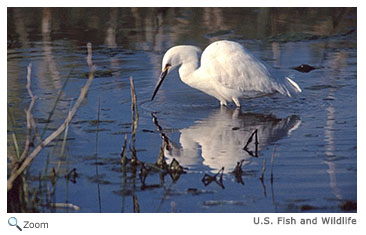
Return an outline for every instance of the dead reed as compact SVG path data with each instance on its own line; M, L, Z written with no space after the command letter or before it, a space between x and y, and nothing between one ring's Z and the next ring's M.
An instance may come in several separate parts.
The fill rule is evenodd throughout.
M132 132L131 136L132 140L131 155L131 162L132 164L136 164L137 162L137 158L135 145L136 139L136 133L138 124L138 120L139 116L138 117L137 100L133 78L131 75L130 79L131 95L131 101L132 99L131 106L131 111L132 119L131 132Z

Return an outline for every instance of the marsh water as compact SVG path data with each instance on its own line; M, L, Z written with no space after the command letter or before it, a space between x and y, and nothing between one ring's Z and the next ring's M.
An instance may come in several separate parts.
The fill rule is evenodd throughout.
M27 189L34 204L23 211L58 212L326 212L357 212L357 111L356 106L357 76L357 53L356 8L8 8L7 92L8 116L8 177L11 171L10 159L17 155L14 140L14 135L21 151L24 147L27 131L25 110L31 101L27 89L27 67L31 62L31 90L37 98L32 113L37 126L38 135L44 139L63 123L89 76L89 67L86 61L88 41L92 44L93 62L96 66L93 82L86 97L65 133L42 150L25 173ZM154 100L150 101L154 86L160 73L162 56L170 46L182 44L196 45L203 49L211 42L223 39L233 40L243 45L269 66L291 76L304 91L296 97L288 98L276 95L253 99L242 99L240 110L232 104L221 108L217 100L182 83L177 72L169 74ZM152 165L157 161L162 144L162 134L169 139L169 148L165 145L164 154L167 165L177 161L184 171L174 175L154 169ZM136 134L132 136L132 122L130 80L133 76L137 96L138 122ZM130 168L121 166L121 154L126 135L126 156L130 158L135 148L137 159L147 164ZM9 205L17 201L8 194L8 208L17 208ZM55 102L61 90L60 100ZM48 120L55 103L56 107Z

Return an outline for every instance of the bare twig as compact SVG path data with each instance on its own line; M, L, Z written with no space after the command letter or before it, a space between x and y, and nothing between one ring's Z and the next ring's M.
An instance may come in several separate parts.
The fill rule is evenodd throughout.
M31 63L27 66L27 85L26 87L28 91L28 93L31 98L31 102L27 110L25 110L26 114L27 129L27 133L24 150L19 160L20 163L26 158L29 151L30 146L31 142L32 126L32 121L33 117L31 113L35 103L36 99L31 90L31 66L32 68Z
M92 45L89 41L89 43L87 43L87 53L88 51L87 58L87 63L90 68L94 67L93 63L92 62Z
M121 157L121 162L122 166L125 166L127 163L126 151L127 147L127 133L125 133L124 140L124 144L122 148Z
M32 67L31 63L30 63L27 68L27 87L26 85L29 94L32 99L34 98L34 96L31 90L31 67Z
M74 116L78 109L81 103L86 96L89 88L94 78L95 66L92 64L91 57L92 50L91 43L87 43L88 50L88 54L87 61L90 68L89 78L85 85L81 90L81 92L76 102L63 123L60 127L45 139L29 154L18 168L14 171L12 173L7 182L7 192L11 189L14 181L25 169L33 160L39 153L42 149L63 132L70 122Z
M137 104L137 99L135 91L134 82L134 80L132 76L130 78L131 94L131 98L132 102L131 104L132 122L132 126L131 124L132 132L131 136L132 138L131 159L131 162L136 164L137 160L135 145L136 137L136 132L138 124L138 119L139 119L138 115Z
M27 88L29 95L31 98L31 103L28 110L27 111L27 123L28 131L31 132L33 127L39 139L39 137L35 121L31 112L35 103L37 97L33 95L33 93L31 89L31 64L29 64L27 70ZM29 116L29 120L28 118Z

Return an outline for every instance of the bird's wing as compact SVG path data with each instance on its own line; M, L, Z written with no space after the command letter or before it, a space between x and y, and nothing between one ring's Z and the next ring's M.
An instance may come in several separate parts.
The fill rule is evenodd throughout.
M204 70L207 76L214 81L227 88L236 90L242 92L271 93L278 90L281 94L281 82L271 76L271 74L266 66L240 44L228 41L220 41L211 44L206 48L201 57L201 66Z

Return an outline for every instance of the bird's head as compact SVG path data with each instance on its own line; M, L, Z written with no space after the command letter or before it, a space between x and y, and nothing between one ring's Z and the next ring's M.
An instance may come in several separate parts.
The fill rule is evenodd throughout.
M192 61L196 62L199 58L199 53L200 55L201 51L199 48L192 46L177 46L170 48L165 54L162 61L162 70L157 83L156 84L151 100L153 100L156 94L168 73L169 73L184 63L192 62Z

